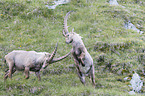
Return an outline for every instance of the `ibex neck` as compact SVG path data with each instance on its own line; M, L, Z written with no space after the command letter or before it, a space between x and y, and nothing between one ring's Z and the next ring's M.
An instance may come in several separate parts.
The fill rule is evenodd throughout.
M79 41L73 41L72 44L73 48L74 47L82 45L84 46L84 43L81 41L83 40Z

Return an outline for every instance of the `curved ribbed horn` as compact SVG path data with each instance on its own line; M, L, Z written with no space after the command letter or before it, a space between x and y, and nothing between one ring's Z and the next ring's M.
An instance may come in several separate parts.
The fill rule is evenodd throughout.
M70 13L74 11L69 11L66 15L64 19L64 30L65 36L68 32L69 33L67 24L67 20Z
M47 61L47 63L50 63L53 59L56 53L57 49L58 43L56 43L56 46L53 52L50 57Z
M58 62L59 61L64 59L70 55L71 51L69 53L63 56L58 58L54 58L50 63Z
M51 63L56 53L57 49L58 43L56 43L56 46L53 52L50 57L46 60L44 62L42 66L43 69L45 69L48 65L49 64Z
M66 35L64 31L64 28L63 31L63 36L67 37L66 36Z

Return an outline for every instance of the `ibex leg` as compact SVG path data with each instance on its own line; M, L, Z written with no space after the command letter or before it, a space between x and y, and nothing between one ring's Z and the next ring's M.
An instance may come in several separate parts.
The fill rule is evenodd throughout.
M35 73L38 78L40 82L41 81L40 72L40 71L36 72Z
M9 70L5 73L4 80L6 80L8 76L10 70ZM17 69L13 68L12 73L13 74L16 70Z
M29 67L25 67L25 72L24 70L25 75L25 79L28 79L29 77Z
M92 70L91 68L90 72L91 70L90 75L92 82L93 86L95 87L95 75L94 66L92 64Z
M83 82L81 83L85 85L85 77L83 73L81 72L78 64L76 64L76 68L78 76L80 79L80 81Z
M9 78L12 78L12 73L14 65L14 63L13 62L9 62L9 75L8 73Z

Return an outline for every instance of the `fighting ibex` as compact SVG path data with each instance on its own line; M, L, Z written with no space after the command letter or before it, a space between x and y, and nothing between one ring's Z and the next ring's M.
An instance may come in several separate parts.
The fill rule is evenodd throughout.
M24 71L25 75L25 78L28 79L29 77L29 71L31 71L35 72L35 73L38 78L40 82L41 79L40 74L40 70L41 68L45 69L49 64L59 61L67 57L70 53L70 52L64 56L55 59L54 57L56 53L57 49L57 43L56 46L52 54L46 52L42 52L28 51L19 50L15 50L7 54L5 57L6 62L8 63L9 69L6 73L4 78L6 81L7 77L12 78L12 74L17 70L20 71Z
M89 77L92 81L93 86L95 87L95 80L94 69L93 60L89 53L88 52L81 38L81 36L78 36L80 35L74 32L73 33L74 28L71 33L70 31L69 33L68 29L67 22L68 15L73 11L71 11L67 13L64 19L64 24L63 35L64 35L66 39L66 43L68 44L71 43L73 48L72 49L72 54L74 58L74 60L76 67L78 75L82 83L85 85L85 76L89 76Z

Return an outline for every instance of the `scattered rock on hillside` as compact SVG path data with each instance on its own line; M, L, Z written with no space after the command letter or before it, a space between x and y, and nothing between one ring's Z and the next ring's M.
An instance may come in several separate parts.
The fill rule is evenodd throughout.
M131 83L130 87L134 88L133 89L132 91L140 93L139 92L141 91L143 84L144 83L140 80L140 76L136 73L134 73L130 82Z
M131 29L138 32L138 33L143 34L143 31L141 31L134 26L136 25L134 25L129 21L125 23L124 26L126 29Z
M117 1L118 0L111 0L109 1L110 5L119 5Z
M63 4L69 3L71 1L69 0L57 0L59 1L54 1L54 4L56 4L51 6L45 5L45 6L49 8L47 9L55 9L56 7L57 6Z

